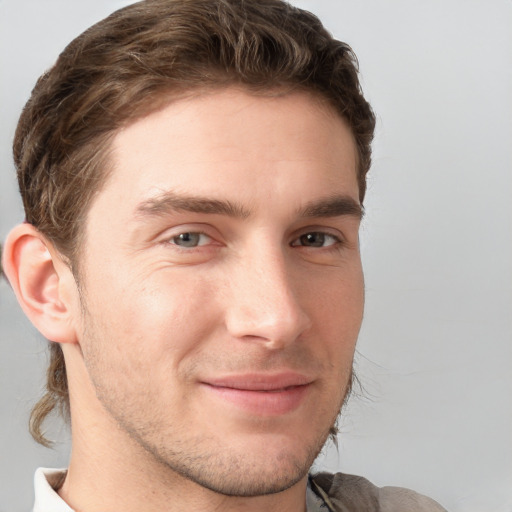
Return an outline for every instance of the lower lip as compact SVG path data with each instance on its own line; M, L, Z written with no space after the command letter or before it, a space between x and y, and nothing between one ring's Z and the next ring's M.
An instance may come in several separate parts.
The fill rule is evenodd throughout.
M271 416L276 416L289 413L297 409L304 400L309 390L310 385L302 385L276 391L256 391L214 386L205 384L206 389L221 399L234 405L243 410L256 415Z

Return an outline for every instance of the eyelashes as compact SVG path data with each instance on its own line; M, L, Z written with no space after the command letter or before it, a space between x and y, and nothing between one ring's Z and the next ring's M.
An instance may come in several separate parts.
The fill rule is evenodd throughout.
M301 247L317 249L335 246L343 243L342 239L334 234L323 231L309 231L302 234L290 242L290 247ZM184 249L194 249L200 247L211 245L220 245L209 235L201 231L195 231L191 230L179 233L167 239L165 243Z
M181 247L186 248L193 248L202 246L206 245L212 241L212 238L206 234L201 232L188 231L188 232L179 233L179 234L171 238L168 243Z
M158 238L158 246L164 249L161 255L162 260L173 266L188 266L231 261L228 257L233 251L239 255L250 248L243 248L245 232L234 231L224 232L210 224L196 223L178 225L164 231ZM316 225L304 227L283 235L288 237L283 240L282 250L288 248L289 256L296 260L318 265L338 266L351 257L354 248L358 254L358 242L351 242L339 228L332 226L320 226ZM271 238L261 236L261 244L270 244L274 243ZM254 243L253 237L250 243Z
M329 233L318 231L312 231L302 235L291 243L290 245L294 247L298 246L316 248L328 247L342 242L340 238L336 236Z

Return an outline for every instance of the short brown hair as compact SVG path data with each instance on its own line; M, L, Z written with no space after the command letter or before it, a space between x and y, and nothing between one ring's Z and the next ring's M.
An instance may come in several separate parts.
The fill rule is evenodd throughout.
M350 125L357 148L359 194L362 202L366 188L366 174L370 166L371 146L375 123L373 112L361 93L356 57L348 45L333 38L314 15L280 0L146 0L119 10L87 30L68 45L52 68L39 79L20 117L13 146L15 163L27 221L35 226L67 258L76 278L82 229L92 198L100 189L108 174L106 165L111 139L118 129L157 109L174 98L203 89L239 85L257 93L280 90L308 90L329 102ZM31 412L30 431L39 443L48 444L41 430L43 421L53 409L69 410L69 401L65 366L60 346L54 342L51 346L46 393Z

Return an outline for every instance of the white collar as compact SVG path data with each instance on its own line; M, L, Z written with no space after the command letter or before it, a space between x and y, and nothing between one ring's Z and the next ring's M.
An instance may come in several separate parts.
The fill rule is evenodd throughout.
M62 479L65 475L67 470L63 469L37 468L34 478L35 494L35 500L33 512L74 512L60 497L54 489L54 488ZM308 512L317 512L323 504L323 500L316 495L312 490L308 482L306 497L307 509Z
M73 512L73 510L64 502L53 488L62 478L66 474L66 469L60 469L38 468L35 473L34 477L35 499L33 510L33 512Z

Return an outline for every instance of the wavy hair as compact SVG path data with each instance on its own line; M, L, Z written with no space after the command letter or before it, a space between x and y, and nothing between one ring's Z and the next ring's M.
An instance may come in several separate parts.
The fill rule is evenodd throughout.
M160 108L174 99L206 89L237 85L257 94L298 90L310 91L330 104L345 119L352 131L357 149L359 194L362 202L366 188L366 174L370 166L375 117L361 90L356 56L348 45L333 38L314 15L280 0L146 0L121 9L88 29L67 46L51 69L40 77L20 117L13 145L14 158L27 221L35 226L67 260L78 282L80 274L79 250L82 242L83 227L91 200L108 177L108 152L113 135L122 127ZM51 342L46 392L32 410L29 429L37 442L49 446L42 429L45 418L54 410L70 413L65 363L60 346Z

